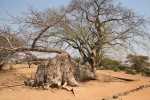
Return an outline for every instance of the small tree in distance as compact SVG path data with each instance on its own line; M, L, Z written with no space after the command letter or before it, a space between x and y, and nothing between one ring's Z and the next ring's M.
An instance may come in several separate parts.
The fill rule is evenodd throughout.
M140 72L144 71L144 69L150 65L150 63L147 61L149 61L149 57L147 56L137 55L133 55L131 54L127 56L128 61L131 63L131 68L132 68L138 72Z
M10 52L6 50L3 50L3 48L11 49L15 48L19 48L25 46L25 41L19 37L10 30L10 28L5 26L6 27L0 27L0 51L1 49L0 54L0 68L2 68L2 66L6 63L8 63L6 62L10 59L9 56L10 55L14 54L12 53L14 52Z

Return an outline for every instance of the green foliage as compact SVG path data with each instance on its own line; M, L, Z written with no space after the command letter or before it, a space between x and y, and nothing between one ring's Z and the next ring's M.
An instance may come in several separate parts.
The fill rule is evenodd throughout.
M112 67L120 65L120 62L119 62L115 60L113 60L109 58L104 58L102 61L102 65L105 66L106 66L106 68Z
M134 74L132 75L137 74L136 70L135 70L131 68L126 68L125 71L127 74Z
M149 76L150 78L150 68L144 68L142 72L142 75L147 76Z
M128 61L131 63L131 68L137 72L138 73L143 73L147 71L145 70L149 68L146 67L150 65L149 64L148 60L149 60L148 56L136 55L131 55L131 54L127 56Z
M126 66L121 65L121 63L119 61L108 58L104 58L102 61L102 63L103 69L107 69L117 71L125 70L126 68Z
M149 65L148 61L148 57L146 56L133 56L130 55L127 57L129 61L131 64L131 66L123 65L119 62L119 61L108 58L104 58L102 61L102 66L104 67L99 69L106 69L116 71L124 71L128 74L136 74L140 73L145 76L150 76L150 68L146 67Z

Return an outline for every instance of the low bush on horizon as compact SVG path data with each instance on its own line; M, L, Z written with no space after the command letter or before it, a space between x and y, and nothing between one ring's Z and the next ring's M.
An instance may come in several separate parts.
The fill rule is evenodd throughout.
M129 55L128 56L127 58L131 65L132 66L120 64L122 63L120 62L119 61L108 58L105 58L103 59L100 67L97 67L97 69L113 70L114 71L124 71L128 74L142 74L144 76L150 76L150 68L146 66L149 66L148 58L147 56L143 56L139 55L141 56Z

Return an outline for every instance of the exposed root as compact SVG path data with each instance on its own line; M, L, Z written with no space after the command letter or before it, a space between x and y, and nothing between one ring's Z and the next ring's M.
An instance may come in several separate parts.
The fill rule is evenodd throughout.
M67 87L67 83L65 83L62 87L62 89L64 89L70 92L75 96L75 93L73 88L71 87Z

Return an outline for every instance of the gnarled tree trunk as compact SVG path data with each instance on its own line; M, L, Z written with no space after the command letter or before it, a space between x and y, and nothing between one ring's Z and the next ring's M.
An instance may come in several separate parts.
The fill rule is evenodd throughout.
M91 72L89 68L89 67L77 64L70 56L68 53L60 53L62 54L58 54L55 58L51 59L46 62L44 62L38 65L37 71L34 80L29 80L25 81L26 86L27 85L36 86L43 86L54 87L52 86L59 87L68 85L71 86L76 86L78 85L78 81L82 81L91 79L95 79L95 73Z
M59 86L66 84L73 86L77 86L78 84L74 76L74 71L75 65L72 61L70 55L66 53L61 53L63 54L58 54L55 58L49 61L48 66L49 67L48 70L48 74L47 78L50 84L55 84Z

